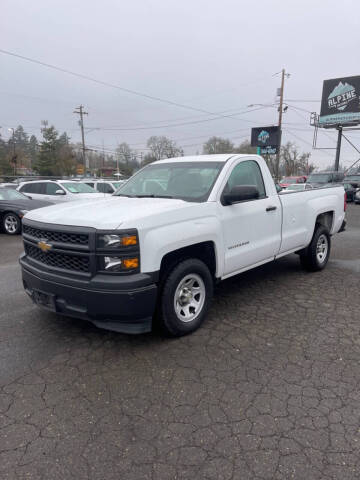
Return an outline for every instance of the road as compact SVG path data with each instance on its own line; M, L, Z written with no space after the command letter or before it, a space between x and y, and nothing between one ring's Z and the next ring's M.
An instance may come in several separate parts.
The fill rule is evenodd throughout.
M224 282L218 286L210 315L203 327L192 335L178 339L166 339L157 334L130 336L105 332L85 323L38 310L23 292L17 258L22 249L21 239L0 235L0 476L1 480L50 479L128 480L207 479L219 480L290 479L358 479L360 475L360 294L360 206L350 205L348 209L348 230L334 238L331 260L325 271L311 274L301 271L296 254Z

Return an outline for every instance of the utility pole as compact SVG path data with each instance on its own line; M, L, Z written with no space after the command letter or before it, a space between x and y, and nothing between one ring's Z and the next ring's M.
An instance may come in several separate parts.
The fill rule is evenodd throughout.
M89 162L87 158L86 157L86 149L85 145L84 128L83 115L88 115L88 113L83 110L83 105L78 106L73 113L79 114L80 116L79 124L81 129L82 141L82 155L83 159L84 173L89 169Z
M340 151L341 149L342 131L342 127L341 125L337 126L338 134L338 136L336 150L335 165L334 170L337 171L339 170Z
M279 141L278 150L276 155L276 159L275 172L276 180L279 180L279 174L280 152L281 147L282 127L282 123L283 105L284 93L285 75L287 78L291 75L286 73L284 67L281 72L281 82L280 95L279 110L278 108L279 114L278 122L279 132Z

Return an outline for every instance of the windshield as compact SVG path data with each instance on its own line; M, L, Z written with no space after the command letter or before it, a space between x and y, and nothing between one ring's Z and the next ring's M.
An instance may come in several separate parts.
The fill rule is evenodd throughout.
M61 183L61 187L62 186L71 193L75 194L82 193L97 193L92 187L84 183L77 183L73 182L71 183Z
M122 181L118 181L120 182L111 182L114 188L117 189L122 185L123 185L124 182Z
M21 193L16 190L8 188L0 188L0 200L29 200L29 197Z
M331 174L322 174L318 173L320 174L314 174L310 175L307 181L310 183L327 183L331 182L332 176Z
M187 201L201 202L206 201L217 178L224 164L223 162L175 162L161 164L149 165L127 181L115 194L120 196L139 197L175 198Z
M360 175L349 175L344 178L344 181L353 181L360 182Z
M296 184L297 180L297 178L287 177L285 178L283 178L280 183L295 184Z

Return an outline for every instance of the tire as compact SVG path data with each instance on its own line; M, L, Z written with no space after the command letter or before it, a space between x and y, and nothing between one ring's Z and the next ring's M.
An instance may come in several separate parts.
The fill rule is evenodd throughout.
M178 337L188 334L196 330L203 322L208 312L213 294L213 278L206 264L195 258L191 258L182 261L172 268L167 274L162 285L160 293L158 319L163 332L169 336Z
M16 235L20 233L21 229L21 220L15 213L9 212L3 216L2 223L3 230L8 234L11 235Z
M300 261L303 268L309 271L319 271L325 268L329 258L330 254L331 246L331 242L330 235L328 230L325 226L317 224L314 233L313 237L308 247L300 253Z

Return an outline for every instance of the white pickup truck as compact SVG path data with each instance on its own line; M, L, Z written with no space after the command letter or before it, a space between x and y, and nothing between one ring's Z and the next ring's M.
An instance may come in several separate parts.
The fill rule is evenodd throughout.
M192 332L203 322L211 303L214 283L294 252L299 254L302 265L312 271L324 269L329 257L331 236L345 228L345 196L343 187L312 189L280 195L277 191L265 161L258 155L220 155L185 157L154 162L141 170L112 196L105 199L73 202L47 207L27 213L23 221L24 254L20 258L24 288L36 304L58 313L88 320L105 329L129 333L150 332L154 321L158 321L167 334L178 336Z

